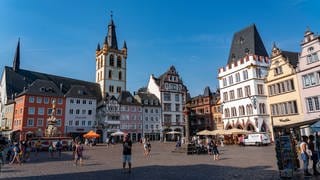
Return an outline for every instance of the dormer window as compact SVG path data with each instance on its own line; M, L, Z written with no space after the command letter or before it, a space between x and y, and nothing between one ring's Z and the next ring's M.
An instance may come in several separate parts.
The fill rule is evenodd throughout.
M314 49L315 48L312 47L308 48L308 52L312 52Z

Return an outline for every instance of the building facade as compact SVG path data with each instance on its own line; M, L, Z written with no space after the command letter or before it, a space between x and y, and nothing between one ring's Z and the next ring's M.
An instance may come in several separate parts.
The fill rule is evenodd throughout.
M142 108L140 103L134 98L130 92L126 91L122 91L119 96L118 101L120 105L120 130L126 134L130 137L132 141L139 141L142 137Z
M283 51L274 45L272 49L271 62L269 70L265 80L266 85L268 94L268 112L270 112L270 118L272 126L281 126L298 123L304 121L303 117L304 115L300 98L300 89L297 77L296 70L297 65L299 60L299 54L296 52Z
M213 92L212 95L212 103L211 108L213 124L214 125L213 129L223 130L222 129L224 128L222 119L221 106L220 95L220 91L219 89L215 91L217 92Z
M97 124L96 119L96 97L90 94L90 93L85 86L72 85L69 91L65 95L66 100L65 117L65 133L73 137L81 136L89 131L94 129Z
M255 25L252 25L234 34L233 40L231 46L228 62L226 67L219 69L218 77L219 81L221 104L223 108L223 113L222 117L224 124L224 129L236 128L249 130L252 131L263 132L270 131L269 126L270 128L269 116L267 110L267 94L265 88L264 79L267 74L267 70L269 66L269 61L268 56L261 38L257 30Z
M298 81L301 88L300 95L302 103L302 106L304 114L304 121L315 120L320 120L320 94L319 90L320 84L320 60L319 56L320 52L320 36L315 34L309 29L307 29L304 35L304 38L301 43L301 51L299 59L298 70ZM304 128L307 135L309 130L305 129Z
M147 138L152 141L159 140L160 140L160 136L162 127L161 114L161 107L160 100L153 94L143 91L139 91L134 97L142 106L142 118L143 124L142 122L143 130L143 137Z
M167 134L170 132L177 132L176 136L183 136L184 132L185 124L183 116L183 106L186 102L187 89L180 77L174 66L172 66L163 74L157 78L152 75L150 76L147 88L147 91L155 95L160 101L162 108L162 115L161 119L163 120L162 125L162 131L161 138L166 138L166 140L177 138L171 134Z
M107 94L112 96L119 97L120 92L126 90L126 74L127 46L125 41L122 49L118 49L118 46L114 21L111 15L111 20L108 26L108 31L101 49L99 42L96 51L96 82L100 84L102 96L106 98Z

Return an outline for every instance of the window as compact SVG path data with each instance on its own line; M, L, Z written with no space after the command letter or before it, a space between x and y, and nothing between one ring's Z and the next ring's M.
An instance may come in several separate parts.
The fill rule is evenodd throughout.
M69 122L69 126L73 126L73 121L71 119Z
M244 106L239 106L239 115L241 116L245 115L245 111Z
M75 122L75 126L79 126L79 121L77 119Z
M114 56L111 54L109 58L109 64L110 66L114 66Z
M111 79L112 77L112 70L109 70L108 73L108 78Z
M28 118L27 125L28 126L31 127L29 126L34 126L34 119L30 118L29 120Z
M109 86L109 92L114 92L114 86Z
M121 87L117 87L117 93L120 93L121 91Z
M52 113L52 108L48 108L47 111L47 115L51 115Z
M148 129L148 125L146 123L145 128L146 129Z
M148 109L145 109L145 113L148 113Z
M61 126L61 119L60 119L55 120L57 121L56 126Z
M164 111L171 111L171 104L169 103L164 103Z
M175 109L177 112L180 111L180 104L176 104L175 108L176 107Z
M223 94L223 101L228 101L228 94L229 93L225 92Z
M29 99L29 103L34 103L34 99L35 101L34 96L30 96Z
M92 101L89 101L89 104L92 104Z
M120 68L121 68L121 57L119 55L117 58L117 67Z
M276 104L272 104L270 105L271 109L271 114L274 115L278 116L279 115L284 115L297 114L298 112L297 104L296 101L287 101L289 102L284 102ZM261 107L259 104L259 108L263 108L261 109L260 113L266 113L265 106L264 104L261 104Z
M58 98L58 104L63 104L63 99L62 98Z
M85 126L87 124L84 122L87 122L83 120L81 123L82 126Z
M257 86L258 92L259 95L263 95L264 93L263 89L263 85L262 84L258 84Z
M76 109L76 114L80 114L80 110L78 109Z
M56 115L61 116L62 114L62 109L61 108L57 108Z
M259 110L260 114L266 114L265 104L263 103L259 103ZM286 114L287 114L287 113L286 112Z
M164 93L164 101L170 101L171 99L171 94L169 93Z
M44 97L44 102L45 104L49 104L49 98L48 97Z
M243 72L243 79L246 80L248 79L248 72L249 71L245 70Z
M320 110L320 103L319 105L320 100L320 96L316 96L312 97L309 97L306 99L307 103L307 107L309 112L318 111Z
M224 87L227 86L227 79L225 78L223 78L223 85Z
M257 78L262 78L262 73L261 68L256 68L256 74Z
M74 99L70 99L70 104L73 104L74 103Z
M235 107L232 107L231 110L231 116L233 117L237 116L237 112Z
M237 94L238 98L242 98L243 97L243 93L242 88L238 88L237 90Z
M309 73L311 74L304 75L303 78L304 87L308 87L311 86L316 85L316 78L314 73Z
M78 98L76 101L76 104L80 104L80 100Z
M37 126L41 126L39 127L43 126L43 119L42 118L38 118L37 121Z
M118 75L118 79L121 80L122 80L122 72L119 72Z
M181 120L180 121L181 117L180 119L181 116L180 115L176 115L176 122L180 122Z
M37 97L37 103L40 104L42 103L42 97Z
M45 108L42 107L38 108L38 115L44 115L44 109Z
M229 92L230 96L230 100L236 99L235 98L234 90L232 90Z
M250 86L246 86L244 87L245 89L245 97L247 97L251 96L251 93Z
M236 73L236 82L240 82L240 73Z
M279 67L274 68L274 76L275 76L279 75L283 73L282 68L282 66L277 66Z
M31 115L35 114L35 107L29 107L28 110L28 114Z
M74 109L70 109L69 112L69 114L73 114L74 111L72 110Z
M86 104L86 100L83 100L82 103L85 104Z
M178 102L179 102L180 98L179 99L179 94L175 94L175 101Z
M88 126L91 126L92 125L92 121L88 121Z
M232 85L233 83L233 76L232 75L228 77L229 79L229 84Z
M313 63L319 61L319 57L318 57L317 53L311 53L313 54L309 54L307 57L307 60L308 64Z
M88 115L92 115L92 110L88 110Z

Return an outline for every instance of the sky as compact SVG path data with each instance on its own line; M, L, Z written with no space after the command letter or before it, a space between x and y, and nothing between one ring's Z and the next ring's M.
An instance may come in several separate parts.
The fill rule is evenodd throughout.
M308 26L315 33L320 32L320 1L314 0L264 0L240 1L226 0L222 1L206 0L193 1L189 0L139 0L135 1L125 0L79 0L75 1L59 0L0 0L0 67L2 72L5 66L11 66L19 37L21 42L21 61L20 68L93 82L95 81L95 50L98 43L103 43L112 10L117 33L118 47L122 48L124 39L128 47L127 70L127 89L132 93L142 87L147 86L150 75L153 74L157 77L167 71L171 65L175 66L184 83L187 87L192 97L203 93L205 87L209 86L212 91L219 87L217 77L219 68L227 64L233 33L255 23L268 53L270 53L273 42L280 48L287 51L300 51L300 43Z

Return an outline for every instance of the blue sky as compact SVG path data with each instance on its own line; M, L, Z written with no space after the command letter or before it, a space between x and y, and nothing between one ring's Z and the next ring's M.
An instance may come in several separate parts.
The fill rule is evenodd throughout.
M233 33L251 24L255 23L266 47L267 51L271 51L272 43L276 42L280 48L290 51L300 51L300 44L307 26L316 33L320 30L320 2L316 0L285 0L237 1L227 0L221 1L155 0L134 1L126 0L119 1L113 0L80 0L76 1L56 0L30 0L26 1L16 0L1 0L0 5L0 67L2 72L4 66L11 66L18 38L21 37L21 68L89 81L95 81L95 50L98 42L102 43L107 31L107 25L110 20L110 11L113 11L119 47L123 47L123 41L126 40L128 48L127 71L127 88L131 92L147 85L150 74L158 76L165 72L171 65L175 66L192 96L201 95L206 85L213 89L218 88L217 73L219 67L225 66L228 56Z

